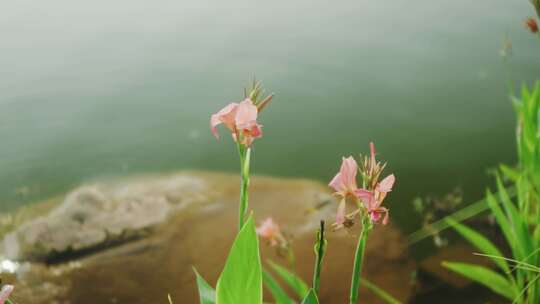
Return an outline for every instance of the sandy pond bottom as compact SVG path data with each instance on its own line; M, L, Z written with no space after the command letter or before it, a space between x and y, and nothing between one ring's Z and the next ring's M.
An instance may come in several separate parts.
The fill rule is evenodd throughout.
M57 303L93 304L100 303L166 303L167 293L171 294L176 303L198 303L192 265L214 286L236 232L239 185L238 176L218 173L198 172L181 172L168 175L151 175L100 182L80 187L46 208L38 204L33 208L44 210L41 215L26 220L5 237L3 251L9 258L23 260L15 275L3 275L6 281L13 281L18 285L14 297L18 303L46 304ZM336 206L325 185L310 180L284 179L257 176L252 179L250 205L257 222L271 215L294 240L293 246L296 253L298 273L309 283L312 273L314 232L320 219L332 221ZM408 256L405 240L398 230L391 225L376 227L370 238L364 272L366 277L405 303L413 297L413 288L409 281L417 264ZM322 303L346 303L356 240L354 234L341 231L328 233L329 248L322 273L320 298ZM285 260L266 244L261 243L263 264L269 259L286 265ZM361 290L362 303L382 303L379 299L367 290Z

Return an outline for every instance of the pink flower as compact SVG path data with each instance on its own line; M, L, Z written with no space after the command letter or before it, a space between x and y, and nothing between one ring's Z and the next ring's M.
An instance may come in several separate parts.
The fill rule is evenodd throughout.
M262 136L261 126L257 122L258 109L253 103L251 99L247 98L245 100L239 103L231 103L218 112L212 115L210 121L210 127L213 134L216 138L220 138L216 127L221 124L222 124L230 130L235 141L240 141L240 143L248 146L252 144L253 140Z
M335 226L340 228L345 223L346 219L346 200L347 196L354 196L357 189L356 178L357 173L358 169L358 165L352 156L347 157L349 158L342 158L342 164L340 170L331 181L329 184L336 192L335 194L342 197L337 210Z
M285 240L282 234L278 225L274 222L272 218L266 218L256 229L256 233L262 238L270 242L271 245L274 246L284 242Z
M0 291L0 304L4 304L6 300L7 300L14 289L14 286L12 285L4 285Z
M533 33L537 33L539 30L538 24L537 23L535 19L531 17L530 17L526 19L524 23L524 26Z
M352 156L347 157L349 158L342 158L342 164L340 170L331 181L328 185L335 190L337 195L344 197L346 197L349 195L354 195L356 188L357 190L356 178L358 167L356 162Z
M396 177L392 174L385 178L377 184L374 190L358 189L355 191L355 195L364 202L364 205L373 223L376 223L380 221L383 215L384 215L382 222L385 226L388 222L388 209L381 206L387 193L391 191Z

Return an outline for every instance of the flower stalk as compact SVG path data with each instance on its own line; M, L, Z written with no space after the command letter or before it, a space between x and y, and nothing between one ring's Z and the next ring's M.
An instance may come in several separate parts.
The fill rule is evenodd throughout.
M241 178L240 201L239 207L238 226L239 231L243 226L248 206L248 190L250 179L249 173L250 167L251 149L239 143L238 142L238 147L240 160Z
M314 248L316 259L313 276L313 281L312 286L315 293L317 296L320 288L320 276L323 259L325 254L327 245L327 241L325 237L325 221L321 219L320 223L320 227L317 233L317 239Z
M363 214L362 223L362 229L358 241L356 250L352 275L349 302L351 304L356 304L358 299L359 288L361 277L362 268L365 249L369 233L372 228L370 221L369 216Z
M234 141L236 142L240 159L240 169L241 181L240 198L238 222L238 230L240 231L243 226L248 206L248 197L249 177L251 150L251 146L254 140L262 137L262 126L257 121L258 115L272 100L273 94L269 95L261 101L258 100L264 92L260 83L254 80L248 95L248 90L244 88L244 100L240 102L234 102L230 103L210 117L210 128L213 135L219 140L219 134L217 128L219 125L223 125L229 130Z
M335 194L340 200L337 211L336 221L333 225L335 229L347 228L350 229L354 224L355 217L359 214L362 224L362 229L358 239L352 274L349 304L356 304L358 298L359 288L366 244L370 230L372 229L374 224L381 223L385 226L389 220L389 210L381 205L389 192L391 192L395 181L395 177L392 173L379 182L380 176L386 165L376 160L374 143L370 143L370 155L364 157L360 168L353 157L342 158L342 164L340 170L328 185L335 190ZM347 214L346 210L347 206L347 198L351 198L355 203L355 210ZM361 174L362 188L358 188L356 178L358 170Z

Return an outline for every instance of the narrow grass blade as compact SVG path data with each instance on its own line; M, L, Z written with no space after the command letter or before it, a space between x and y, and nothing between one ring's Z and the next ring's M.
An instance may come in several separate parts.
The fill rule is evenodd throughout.
M387 292L382 289L373 283L367 280L362 278L361 280L361 284L367 288L372 292L375 294L384 301L389 304L402 304L402 303Z
M457 273L489 288L496 293L503 296L512 301L518 294L513 285L501 275L485 267L472 264L452 262L443 262L443 266Z
M309 291L310 288L308 286L302 279L291 272L282 266L271 261L267 261L271 267L275 272L286 284L292 288L294 292L298 295L299 298L304 298Z
M295 302L294 300L290 298L287 294L281 287L279 284L269 272L263 270L263 282L266 287L270 292L272 295L277 304L294 304Z
M319 304L318 298L313 289L309 289L309 290L306 296L301 303L302 304Z
M503 256L496 246L489 240L483 236L479 233L470 228L451 219L448 219L449 222L458 233L462 235L462 237L469 241L471 244L483 253L487 255L498 256ZM506 261L501 259L492 259L492 260L500 269L506 273L509 273L510 271L509 267Z

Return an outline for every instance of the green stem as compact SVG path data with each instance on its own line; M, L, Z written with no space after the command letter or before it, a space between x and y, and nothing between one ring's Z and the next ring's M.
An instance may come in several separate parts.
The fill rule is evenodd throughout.
M238 143L238 148L240 156L241 172L241 179L240 200L239 213L238 230L240 231L243 226L245 217L246 211L248 207L248 195L249 179L250 159L251 149L242 145Z
M350 304L356 304L357 302L360 282L362 267L363 259L368 236L371 226L368 215L364 215L362 222L362 230L358 242L355 255L351 285L350 296Z
M313 286L314 292L318 295L320 284L320 276L322 263L325 252L326 246L326 242L324 233L325 233L324 229L325 221L321 220L320 223L320 228L317 234L317 241L315 245L316 260L313 277Z

